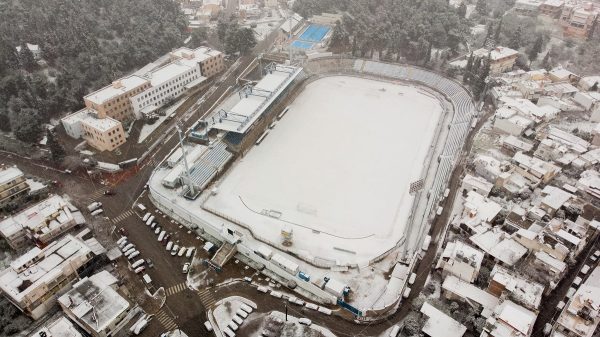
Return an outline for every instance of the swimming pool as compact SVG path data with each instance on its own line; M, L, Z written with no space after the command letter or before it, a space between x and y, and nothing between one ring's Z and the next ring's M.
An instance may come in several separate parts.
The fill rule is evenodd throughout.
M304 49L306 50L311 49L314 45L315 44L310 42L304 41L296 40L292 42L291 45L294 48L300 49Z
M327 26L315 24L310 24L306 29L299 38L299 40L315 42L320 42L327 33L329 32L330 28Z

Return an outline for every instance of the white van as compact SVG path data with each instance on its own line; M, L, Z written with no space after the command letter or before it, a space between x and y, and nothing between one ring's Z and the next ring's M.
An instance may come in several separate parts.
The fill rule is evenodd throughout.
M133 252L128 258L129 260L133 260L136 257L140 255L140 252L136 250L136 251Z
M138 260L131 265L132 269L135 269L139 267L144 264L145 261L142 259L140 259Z
M299 321L298 322L303 325L310 326L312 323L313 322L309 319L305 318L301 318L297 320Z
M319 308L317 310L322 313L327 315L331 315L332 314L332 310L329 309L321 306L319 306Z
M174 243L171 241L169 241L166 246L166 250L169 251L172 249Z
M158 241L161 242L164 238L166 234L166 231L164 230L159 234L158 239Z
M147 209L142 203L138 203L137 205L138 209L140 209L142 212L147 210Z
M240 309L239 308L236 312L236 315L244 319L246 319L248 317L248 313L247 313L244 311Z
M240 308L240 309L249 314L252 313L253 309L253 308L246 304L242 304Z
M146 225L149 226L154 220L155 218L152 214L146 221Z
M186 257L188 258L192 257L193 253L195 250L195 248L193 247L189 247L188 249L187 247Z
M122 237L116 241L117 245L121 245L120 244L127 241L127 237L123 237L125 236Z
M135 273L138 274L144 271L146 269L144 268L146 267L142 266L134 270Z
M128 251L129 249L134 248L134 244L132 243L128 243L130 244L125 245L121 250L124 252Z
M229 328L227 327L223 329L223 333L228 337L235 337L235 333Z
M121 249L125 247L129 242L128 241L126 237L125 240L124 240L119 243L118 244L119 248Z
M415 282L416 278L416 274L415 273L411 273L409 280L409 284L411 285Z
M396 337L398 334L400 330L400 326L398 325L394 325L391 331L390 332L389 337Z
M213 332L213 328L210 322L209 321L205 321L204 324L205 327L207 331L211 332L212 330Z
M243 319L239 317L234 315L232 318L233 323L234 322L239 326L243 323Z
M94 202L87 206L87 207L90 212L92 212L102 207L102 203L100 202Z
M177 256L182 257L185 253L187 249L186 247L181 247L179 250L178 254L177 255Z
M144 274L142 278L143 278L144 282L147 284L151 284L152 281L149 275L148 274Z
M91 213L92 216L97 216L103 213L103 209L101 208L99 209L98 209L92 212Z
M143 216L142 221L146 222L151 215L151 213L147 213Z
M238 331L236 330L240 327L237 324L232 321L230 321L227 326L233 331Z

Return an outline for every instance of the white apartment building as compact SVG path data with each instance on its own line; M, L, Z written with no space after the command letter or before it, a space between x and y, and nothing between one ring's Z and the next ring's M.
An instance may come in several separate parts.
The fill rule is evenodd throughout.
M126 142L126 136L121 122L110 117L99 118L98 112L95 109L85 108L67 116L61 120L67 134L73 138L77 139L82 138L86 140L89 145L100 151L112 151Z
M207 78L211 77L225 69L224 58L221 52L204 47L201 47L194 50L187 48L180 48L170 53L169 56L172 62L162 67L151 71L143 76L150 81L150 87L146 89L141 93L132 97L131 100L136 117L139 118L152 113L165 104L179 97L185 93L190 89L204 82Z
M40 328L27 337L84 337L76 328L70 320L63 316L60 316L59 318L46 323Z
M75 226L85 223L85 219L79 210L60 196L54 195L30 207L15 215L0 221L0 234L13 249L17 250L24 247L28 241L33 241L37 246L43 247L59 236L65 233Z
M128 300L117 291L118 287L118 280L107 271L102 271L89 277L86 277L74 284L72 289L58 298L58 302L67 316L93 337L106 337L116 335L123 326L127 324L135 313L132 309L134 308Z
M10 266L0 272L0 289L6 298L24 313L34 319L38 319L48 312L56 302L55 294L68 287L79 277L78 273L87 267L94 257L93 250L82 240L72 235L68 235L62 239L53 242L43 249L36 247L32 249L12 262Z

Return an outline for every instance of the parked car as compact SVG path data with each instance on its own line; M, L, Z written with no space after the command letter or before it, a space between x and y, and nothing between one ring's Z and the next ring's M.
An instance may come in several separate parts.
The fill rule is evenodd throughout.
M118 233L125 236L128 236L129 234L127 230L125 228L121 227L120 229L119 227Z
M189 272L190 264L191 263L188 262L184 263L182 270L182 273L187 274Z
M155 229L154 233L157 235L159 235L162 230L163 229L159 226L158 225Z
M166 246L166 250L169 251L171 250L174 244L172 241L168 241L167 245Z
M102 193L106 196L111 196L116 194L114 190L112 190L108 189L110 190L106 190Z
M149 258L147 258L146 261L147 266L150 268L154 267L153 261Z
M175 244L172 249L171 251L171 255L174 256L178 253L179 249L179 246L176 244Z
M187 249L186 247L181 247L178 252L177 255L177 256L182 257L185 253Z

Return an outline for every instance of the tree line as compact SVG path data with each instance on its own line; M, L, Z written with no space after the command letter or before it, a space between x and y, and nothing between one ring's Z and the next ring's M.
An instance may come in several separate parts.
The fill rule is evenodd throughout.
M0 130L14 132L16 137L24 141L33 142L44 136L39 124L84 107L82 97L89 92L99 88L164 54L182 43L187 23L177 4L168 0L83 0L79 1L55 0L35 1L31 0L6 1L0 4ZM40 45L45 65L38 65L25 43ZM16 46L21 46L21 51L17 53Z

